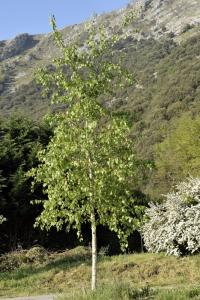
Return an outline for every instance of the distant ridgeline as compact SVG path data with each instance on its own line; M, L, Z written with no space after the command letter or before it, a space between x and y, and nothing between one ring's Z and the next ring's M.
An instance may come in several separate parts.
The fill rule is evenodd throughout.
M200 79L200 52L199 32L200 6L194 1L182 1L180 6L180 0L149 0L129 3L126 8L96 17L96 24L104 24L109 30L120 34L121 38L116 50L116 56L119 50L125 53L125 64L134 75L136 80L132 87L127 90L119 89L116 99L101 99L104 104L115 110L129 113L133 126L133 133L137 140L137 147L140 153L147 158L152 158L154 144L162 140L164 131L173 120L180 116L189 109L192 114L198 114L200 91L199 85ZM40 89L34 81L34 73L36 68L42 64L48 65L52 63L52 58L58 55L52 34L31 36L27 34L21 34L12 40L0 42L0 112L2 116L15 112L22 112L35 119L41 118L46 113L49 106L49 100L42 96ZM70 43L75 37L80 36L80 46L84 44L85 35L84 24L67 27L62 30L66 43ZM127 26L119 29L120 20L130 15L135 10L140 12L130 19Z

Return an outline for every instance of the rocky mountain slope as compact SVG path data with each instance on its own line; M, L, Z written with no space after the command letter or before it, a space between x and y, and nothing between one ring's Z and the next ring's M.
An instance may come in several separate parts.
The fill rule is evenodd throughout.
M103 23L109 32L117 32L122 37L117 50L126 53L126 64L131 72L135 75L136 83L127 90L120 90L117 99L105 100L113 105L113 109L122 111L129 114L133 124L133 134L136 140L137 147L142 155L148 158L152 156L153 145L162 139L165 131L171 122L189 109L192 114L200 113L200 36L199 32L200 26L200 0L142 0L130 2L124 9L97 16L94 26ZM41 96L40 89L34 81L35 70L42 65L51 65L53 57L59 54L54 42L52 34L42 35L30 35L25 33L18 35L14 40L0 41L0 114L4 116L14 112L23 112L34 118L40 118L47 110L49 106L49 100ZM79 35L82 44L84 46L85 30L84 24L78 24L61 29L67 45ZM125 22L127 26L122 26Z

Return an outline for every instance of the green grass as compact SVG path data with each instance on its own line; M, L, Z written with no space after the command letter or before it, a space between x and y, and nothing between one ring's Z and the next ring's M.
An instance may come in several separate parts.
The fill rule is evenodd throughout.
M72 293L69 295L64 295L60 297L58 297L58 300L113 300L111 299L116 300L143 299L147 299L153 295L153 293L149 288L137 289L132 288L131 286L125 283L115 283L115 284L108 286L102 286L100 287L94 292L83 290L81 292L77 293Z
M170 300L187 300L191 299L195 300L200 299L200 288L198 289L172 290L157 290L149 288L148 286L140 289L133 288L130 284L122 283L117 283L110 286L103 286L99 288L94 292L84 290L78 293L73 293L59 297L58 296L58 300L130 300L139 299Z
M119 299L196 299L200 299L200 289L197 288L200 280L200 255L190 256L182 258L171 257L167 257L163 254L136 254L122 255L110 257L106 256L100 257L98 263L98 288L96 294L86 293L90 288L90 273L91 269L90 252L87 248L79 247L78 248L60 253L52 253L28 251L19 252L10 254L5 257L0 259L0 297L17 296L57 293L64 293L66 299L79 299L88 300L113 299L117 300L116 290L120 296L119 290L125 295ZM151 298L141 298L142 293L148 293L146 296ZM121 281L124 285L118 285ZM100 298L104 295L105 294L104 298Z

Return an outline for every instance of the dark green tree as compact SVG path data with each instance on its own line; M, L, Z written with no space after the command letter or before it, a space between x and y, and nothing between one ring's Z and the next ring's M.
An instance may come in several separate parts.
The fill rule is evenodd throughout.
M36 153L48 142L50 131L46 125L40 125L23 117L15 116L6 121L1 121L0 126L0 196L0 212L7 220L6 224L1 228L7 238L3 242L1 239L1 245L6 244L6 249L16 248L17 243L29 242L33 221L38 212L38 209L32 207L29 200L37 196L31 192L31 185L30 180L25 173L32 167L37 165L37 160Z

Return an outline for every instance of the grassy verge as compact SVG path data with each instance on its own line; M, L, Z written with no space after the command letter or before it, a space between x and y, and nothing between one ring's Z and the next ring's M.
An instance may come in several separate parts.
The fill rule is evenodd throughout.
M148 300L152 299L157 300L187 300L191 299L196 300L200 299L200 288L196 289L172 290L153 290L148 287L140 289L134 288L127 284L113 284L115 285L98 288L95 292L91 292L83 291L78 293L74 293L69 295L64 295L57 299L62 300L131 300L138 299Z
M110 257L105 256L99 257L98 268L98 282L99 288L95 294L86 293L90 286L90 251L82 247L60 253L48 253L43 250L35 250L16 252L0 258L0 297L31 295L57 293L66 293L65 299L88 300L103 300L122 299L126 300L137 299L179 299L200 299L200 289L197 288L200 281L200 255L190 256L183 258L167 257L163 254L138 254L122 255ZM125 293L119 298L116 294ZM117 284L123 282L123 284Z

